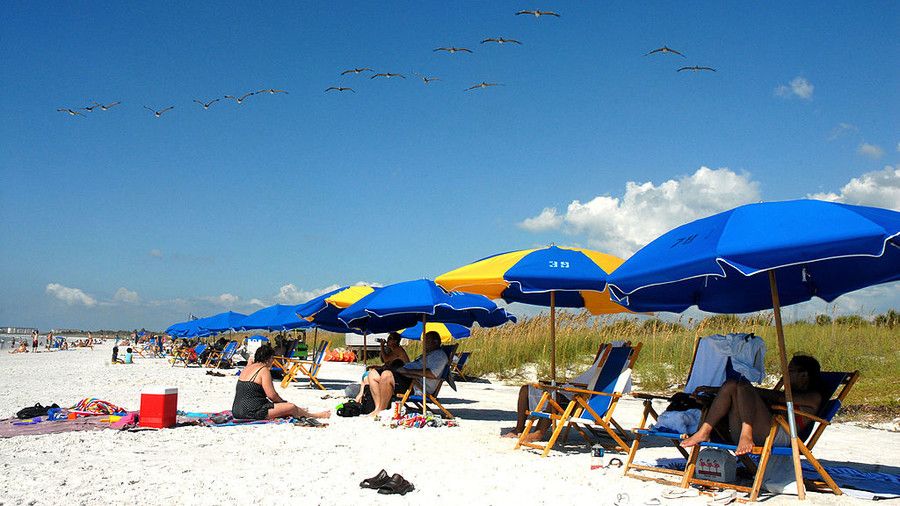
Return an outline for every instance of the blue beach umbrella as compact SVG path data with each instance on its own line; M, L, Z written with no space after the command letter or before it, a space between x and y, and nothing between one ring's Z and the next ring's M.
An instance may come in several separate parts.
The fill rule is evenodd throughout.
M773 308L775 319L799 496L804 495L800 470L796 428L784 341L780 307L809 300L815 296L829 302L843 294L869 286L900 280L900 213L884 209L812 200L796 200L746 205L680 226L654 240L636 253L612 274L608 282L613 296L635 311L682 311L692 306L715 313L742 313Z
M229 311L208 317L199 319L192 322L200 331L207 331L211 333L216 333L231 330L240 330L242 321L247 315L231 311Z
M302 329L311 327L312 323L300 318L297 314L297 308L300 306L290 305L275 304L252 313L242 320L240 324L242 330L249 330L262 329L270 331L277 330L285 330Z
M428 322L436 322L462 325L469 328L476 323L483 327L495 327L516 319L485 296L458 292L448 292L430 280L423 279L398 283L384 287L360 300L340 313L337 317L351 327L374 333L395 331L422 323L423 336ZM424 374L421 382L423 395L427 392ZM423 372L427 367L427 357L423 351ZM423 401L423 413L426 408Z

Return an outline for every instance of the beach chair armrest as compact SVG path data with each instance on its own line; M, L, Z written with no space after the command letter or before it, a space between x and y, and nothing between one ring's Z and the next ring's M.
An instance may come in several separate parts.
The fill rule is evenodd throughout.
M599 395L617 398L622 397L623 394L619 392L603 392L586 389L579 388L563 387L559 387L558 390L562 392L581 394L592 395Z
M826 425L830 425L830 422L819 417L795 408L794 410L795 416L801 416L810 420ZM781 413L781 412L786 413L788 409L783 405L774 405L769 408L772 410Z
M670 400L672 395L662 395L649 393L639 392L631 392L630 395L635 398L639 399L650 400Z

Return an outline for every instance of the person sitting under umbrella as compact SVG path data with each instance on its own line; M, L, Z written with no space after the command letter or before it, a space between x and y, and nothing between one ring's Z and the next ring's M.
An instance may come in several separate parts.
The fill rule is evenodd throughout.
M768 436L772 415L769 405L786 403L784 391L756 388L744 379L736 381L728 380L720 387L704 421L697 432L681 443L681 447L688 448L710 440L713 428L727 416L729 430L732 440L738 446L734 454L739 455L750 453L754 446L762 446ZM788 369L795 407L809 413L817 413L823 399L820 389L820 364L814 357L801 355L795 355L789 364ZM809 420L803 417L797 417L797 432L802 432ZM784 439L780 443L785 445L789 440L789 436L783 432L777 437ZM780 442L776 438L776 445Z
M275 390L270 371L275 356L273 348L268 345L264 345L256 350L253 363L244 368L237 382L235 398L232 409L233 416L237 419L250 419L259 420L286 417L302 418L301 417L330 418L330 411L312 412L285 401Z
M402 367L410 361L409 357L404 348L400 345L402 338L398 332L391 332L388 336L386 340L380 339L378 340L380 347L380 357L383 363L383 366L369 366L363 374L360 384L359 392L356 397L356 402L361 403L365 386L369 384L368 379L369 375L373 372L381 373L387 370L395 370Z
M377 416L382 411L388 409L395 393L405 392L414 381L424 378L428 392L432 393L440 383L440 375L448 364L448 356L441 348L441 337L436 331L428 331L424 337L424 354L426 358L427 369L424 369L421 356L414 361L407 363L402 367L392 370L388 369L381 372L372 369L367 378L375 404L373 415Z

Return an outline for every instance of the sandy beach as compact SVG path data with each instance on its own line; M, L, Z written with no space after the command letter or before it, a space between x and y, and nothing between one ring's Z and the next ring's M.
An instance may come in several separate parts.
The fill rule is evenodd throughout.
M143 504L282 504L286 501L301 501L305 504L573 504L588 500L594 504L612 504L618 494L627 493L631 504L641 504L660 495L666 487L622 477L620 471L590 471L588 445L575 436L544 459L530 451L513 450L514 442L498 436L514 426L516 386L496 382L459 383L457 393L445 387L442 398L459 419L458 428L394 429L368 418L332 418L324 429L276 425L213 428L192 427L136 432L105 430L0 439L0 504L94 504L112 502ZM164 359L140 359L130 366L108 364L109 345L95 349L18 355L0 354L4 394L0 400L0 418L37 402L70 406L83 397L96 397L133 410L138 409L141 388L150 385L176 386L179 390L179 410L217 412L231 408L235 386L234 369L225 377L213 377L198 369L171 368ZM900 434L840 423L826 431L815 452L828 465L867 464L867 469L895 473L900 466ZM303 382L278 391L288 400L313 409L334 409L344 386L358 378L362 369L358 365L327 363L319 376L329 391L309 390ZM405 476L417 489L407 496L384 496L358 487L358 482L382 469ZM627 398L619 407L616 418L628 428L638 423L641 403ZM862 500L811 492L807 504L867 504ZM674 456L672 448L656 447L641 451L640 459ZM706 504L706 498L661 501L666 504ZM794 497L774 497L765 504L795 504Z

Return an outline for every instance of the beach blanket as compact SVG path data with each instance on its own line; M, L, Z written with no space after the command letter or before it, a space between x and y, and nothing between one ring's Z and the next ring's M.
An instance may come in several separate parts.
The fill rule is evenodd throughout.
M868 472L846 466L824 466L826 470L842 490L846 494L856 498L874 500L900 498L900 476L895 474L880 472ZM686 460L682 458L664 458L648 464L649 465L679 470L683 470L686 465ZM804 478L810 480L821 480L820 476L809 462L802 460L802 466ZM752 456L753 460L758 460L757 456Z
M68 419L49 421L42 417L39 417L30 421L26 420L20 420L15 418L0 420L0 438L8 438L16 436L31 435L39 435L61 433L77 431L88 431L99 430L109 428L109 424L102 421L100 417L84 417L68 420Z
M187 424L199 425L209 427L220 427L246 425L279 424L290 423L296 421L290 417L271 420L237 419L234 418L230 410L216 413L190 412L178 411L178 418L179 426L184 422Z
M127 412L126 409L115 405L107 401L95 398L85 398L77 402L71 410L83 414L108 415Z

